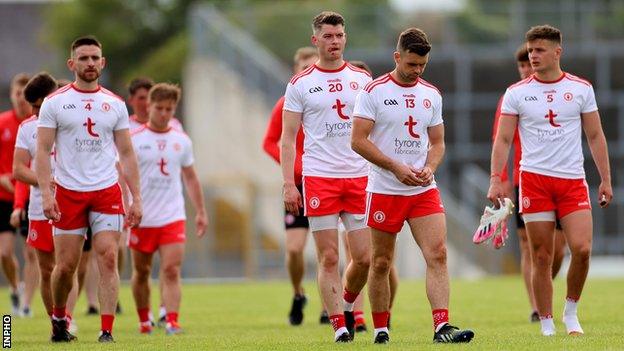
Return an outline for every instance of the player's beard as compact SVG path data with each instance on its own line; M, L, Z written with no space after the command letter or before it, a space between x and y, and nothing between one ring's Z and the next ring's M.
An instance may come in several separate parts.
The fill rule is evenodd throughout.
M100 76L100 72L96 70L92 70L88 71L78 72L78 77L85 82L90 83L96 81Z

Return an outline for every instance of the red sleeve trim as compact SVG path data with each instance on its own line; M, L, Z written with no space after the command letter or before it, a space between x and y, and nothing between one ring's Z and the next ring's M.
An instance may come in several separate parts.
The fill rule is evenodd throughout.
M55 96L66 92L72 88L72 84L67 84L69 85L65 85L65 86L58 89L54 92L48 95L47 98L49 99Z
M353 65L350 62L349 64L348 62L347 67L353 71L357 72L362 73L372 78L372 75L367 71L363 69Z
M571 74L567 73L565 73L565 77L570 80L572 81L581 83L588 86L589 86L593 85L587 80Z
M366 85L364 89L366 92L371 93L373 89L377 86L384 84L390 81L391 77L389 73L386 74L374 80Z
M293 76L290 81L290 84L294 84L293 85L301 78L312 73L312 72L316 66L314 65L312 65L303 71Z
M427 81L421 78L419 78L418 82L428 87L434 89L440 96L441 94L441 93L439 89L435 86Z
M507 88L509 89L522 85L527 84L532 81L534 77L532 76L530 76L526 78L511 85Z
M107 89L106 88L100 87L102 92L106 94L114 97L118 99L123 102L124 102L123 98L122 98L114 93Z

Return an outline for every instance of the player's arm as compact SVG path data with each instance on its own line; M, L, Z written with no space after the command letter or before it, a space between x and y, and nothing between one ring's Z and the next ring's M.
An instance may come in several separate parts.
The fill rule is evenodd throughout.
M195 210L196 215L195 220L197 237L201 237L205 234L208 223L208 218L205 207L203 190L195 169L193 165L185 167L182 167L182 177L189 196Z
M29 151L25 149L16 147L14 152L13 169L13 175L16 180L20 181L33 186L38 186L37 177L34 171L30 169L29 165L31 161L31 156Z
M500 172L503 168L507 161L514 134L517 124L518 116L507 114L502 114L499 121L498 128L492 149L491 162L490 186L487 197L491 201L496 203L496 199L503 199L505 196L505 191L502 185L501 176Z
M263 148L266 153L270 156L279 164L280 162L280 150L279 146L280 138L282 131L282 111L280 107L284 105L278 102L274 107L269 122L263 141Z
M140 190L140 184L137 157L132 146L129 129L120 129L114 131L114 138L116 147L119 155L119 159L127 187L132 197L132 202L129 208L127 219L128 225L132 227L136 226L140 223L142 216L142 204Z
M281 165L284 184L284 201L286 210L296 215L299 215L299 208L303 206L301 195L295 185L294 169L296 154L296 137L299 129L302 123L302 113L300 113L284 110L282 118L281 153Z
M445 146L444 135L445 135L444 124L443 123L426 128L427 130L429 141L429 149L427 153L427 157L424 168L418 172L418 178L424 186L429 185L433 180L433 175L442 161L445 151Z
M385 154L374 144L368 138L374 126L374 121L363 117L354 116L353 121L351 143L352 150L359 154L365 159L374 164L393 173L399 181L406 185L417 186L422 185L414 172L409 166L396 162Z
M598 111L586 113L582 113L581 116L583 129L587 139L589 147L601 178L601 183L599 187L599 194L598 194L600 206L604 207L608 206L612 199L613 195L611 180L610 164L608 154L608 148L605 136L601 124L600 116Z
M38 127L37 136L37 145L35 157L37 182L39 186L42 196L42 203L45 216L49 219L56 221L60 220L60 213L57 202L54 198L52 190L51 157L50 157L56 136L56 128Z

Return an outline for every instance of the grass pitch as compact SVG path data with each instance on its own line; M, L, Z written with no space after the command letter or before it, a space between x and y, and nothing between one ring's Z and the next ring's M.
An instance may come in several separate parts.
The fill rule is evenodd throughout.
M319 299L314 281L306 284L309 303L305 311L305 319L302 326L292 327L287 324L287 315L290 305L290 289L287 282L258 282L184 286L180 322L185 331L183 335L167 336L159 328L150 336L138 335L138 321L128 285L122 285L121 300L124 313L116 318L114 333L116 343L112 345L101 345L96 342L99 329L99 317L85 316L86 305L83 296L79 302L75 316L79 327L77 343L57 345L49 342L50 325L38 295L34 300L35 318L12 318L12 348L19 350L288 350L330 350L345 349L441 350L445 349L488 350L624 350L624 303L624 280L589 280L579 306L579 315L586 334L581 337L565 336L565 327L560 321L565 290L565 280L560 278L555 283L555 316L558 335L550 338L540 336L538 323L528 323L529 309L523 284L519 277L504 277L473 281L451 280L451 322L462 328L471 328L477 333L471 344L457 345L432 345L431 316L422 281L401 282L392 317L391 345L372 345L372 322L368 306L365 312L370 332L357 334L355 343L337 345L332 342L333 332L329 325L318 325ZM8 311L8 289L0 289L0 302L4 305L3 312ZM158 304L157 295L153 300L153 308Z

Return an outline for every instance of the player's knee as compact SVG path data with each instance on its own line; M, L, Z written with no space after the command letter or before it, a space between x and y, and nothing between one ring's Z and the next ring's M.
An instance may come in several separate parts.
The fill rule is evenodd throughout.
M338 254L334 252L325 252L321 257L321 261L320 263L321 267L325 270L333 270L337 269L339 262Z
M539 248L535 249L534 247L533 264L533 265L539 268L546 268L550 269L551 266L553 261L553 254L547 249L543 248Z
M180 268L178 265L172 264L164 266L162 272L166 281L173 282L179 280L180 274Z
M286 253L289 259L291 260L295 260L301 257L303 257L303 252L297 248L292 247L288 247Z
M432 265L436 266L441 265L445 265L447 260L447 252L446 245L442 243L442 244L438 245L434 247L429 250L425 257L428 265Z
M392 262L391 258L384 256L374 257L371 268L375 274L383 275L388 274L389 274L391 266L392 266Z
M133 269L133 278L142 281L147 281L151 272L151 267L148 265L141 265L139 266L134 266Z
M369 269L371 260L369 255L359 255L357 256L353 256L352 259L354 264L361 270L367 270Z
M102 267L107 272L116 271L117 267L117 250L112 248L98 253L101 268Z
M579 247L577 247L571 250L572 255L575 260L589 261L590 260L591 252L591 244L587 245L583 245Z

